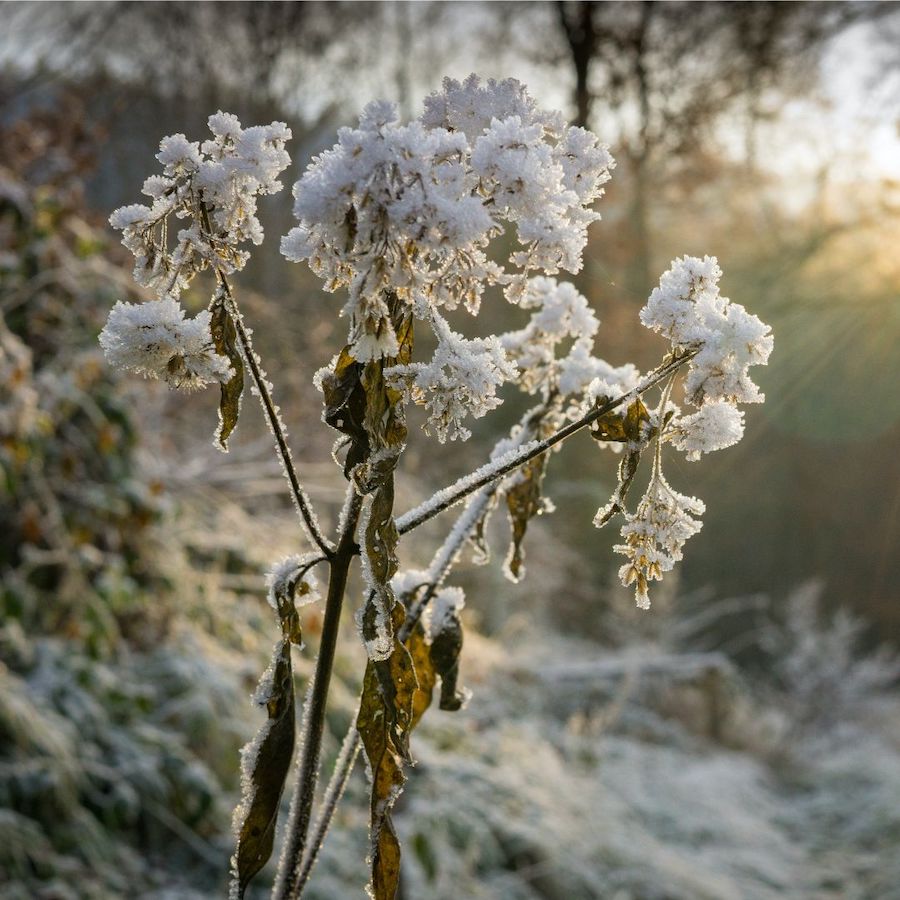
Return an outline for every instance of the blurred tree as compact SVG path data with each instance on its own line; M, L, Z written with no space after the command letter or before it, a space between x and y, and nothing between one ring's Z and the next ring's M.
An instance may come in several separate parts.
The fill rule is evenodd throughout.
M710 169L718 168L722 121L744 118L746 162L752 167L756 160L756 135L759 122L774 115L787 98L812 91L819 57L827 42L844 28L877 10L871 5L760 2L710 3L637 2L559 2L556 6L569 62L575 73L573 96L577 123L587 128L593 118L614 124L617 160L624 166L630 189L627 217L630 227L629 293L638 298L646 297L654 270L649 198L657 204L669 184L677 184L681 192L709 182Z

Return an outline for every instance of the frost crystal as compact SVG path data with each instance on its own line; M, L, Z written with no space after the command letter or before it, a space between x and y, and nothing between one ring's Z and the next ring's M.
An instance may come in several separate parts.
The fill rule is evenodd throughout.
M264 234L256 214L257 196L281 190L278 176L291 162L283 144L291 137L290 129L280 122L243 129L235 116L220 112L208 118L212 138L200 144L178 134L163 138L157 158L163 167L163 175L152 176L144 182L143 193L152 199L150 206L135 204L117 209L109 218L112 227L123 232L123 243L135 256L134 278L139 284L156 290L159 297L177 297L196 273L212 265L227 274L244 267L250 254L238 248L242 242L261 243ZM191 224L177 232L173 247L169 247L169 221L174 213L175 218L190 220Z
M211 313L203 311L193 318L187 318L184 310L174 298L167 298L140 304L118 301L111 311L107 322L98 339L110 364L152 379L163 378L172 386L187 390L196 390L212 382L225 382L234 374L229 361L215 351L210 330Z
M614 161L590 131L565 127L560 113L541 113L522 85L514 80L481 82L473 75L462 84L446 79L442 91L427 98L422 118L402 126L391 103L377 102L365 108L357 129L341 128L336 146L315 159L294 188L297 225L282 241L282 252L293 261L307 261L330 291L349 288L350 341L355 359L363 361L391 354L397 343L387 313L384 293L391 291L427 322L438 308L452 309L461 303L476 314L486 284L503 284L509 300L517 301L525 289L525 276L531 271L579 270L588 224L600 216L587 207L601 195ZM518 271L512 273L487 258L486 247L501 231L504 220L515 225L521 248L509 260Z
M741 440L744 432L744 413L726 399L704 403L698 412L688 416L675 418L667 431L674 447L686 452L688 460L698 460L700 455L729 447Z
M652 481L634 514L628 516L620 532L625 543L614 546L614 551L625 556L628 561L619 569L619 576L624 586L636 585L635 594L638 607L646 610L650 605L648 589L649 580L662 580L662 573L671 570L676 562L682 559L682 547L687 540L701 529L702 523L696 518L704 513L705 507L701 500L680 494L671 488L659 472L655 472Z
M583 296L569 283L559 283L553 278L537 277L529 280L522 295L519 306L534 311L526 328L501 335L501 342L520 370L522 387L531 393L558 383L561 368L566 362L557 362L557 351L559 344L568 338L574 338L581 354L590 357L594 336L599 328L599 322ZM574 386L582 391L591 378L576 387L571 376L566 386L559 389L564 393L571 393Z
M279 611L278 596L284 596L293 591L294 606L303 606L314 602L319 599L316 581L312 573L308 571L310 565L317 557L308 555L290 555L275 563L266 575L265 580L269 603L275 610ZM300 573L302 569L307 569L303 576L304 590L297 592L296 587Z
M431 640L445 629L449 623L458 618L460 612L465 605L465 593L460 587L445 587L436 591L429 605L423 614L423 623L427 638Z
M515 377L517 373L515 365L509 360L499 339L495 337L468 340L451 330L443 318L434 313L432 320L439 343L431 362L392 367L385 372L388 380L403 391L407 398L428 408L429 414L426 430L433 431L440 441L469 438L471 432L461 424L467 414L477 419L501 404L496 392L504 382Z
M685 385L687 400L698 407L705 401L763 402L764 396L750 378L748 370L752 366L766 364L773 347L773 339L768 326L741 306L720 295L718 283L722 273L715 258L706 256L702 259L687 256L674 260L639 315L645 326L669 338L675 348L700 350L691 362Z

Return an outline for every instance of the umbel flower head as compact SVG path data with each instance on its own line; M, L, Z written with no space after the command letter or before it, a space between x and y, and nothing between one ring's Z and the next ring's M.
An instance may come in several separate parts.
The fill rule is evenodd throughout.
M207 120L213 138L202 143L189 141L182 133L163 138L156 158L163 167L162 174L147 178L142 191L153 202L120 207L109 217L110 224L123 233L122 242L135 256L134 277L138 284L153 289L159 299L142 304L116 303L99 338L109 363L149 378L163 378L175 387L192 390L213 382L227 382L235 373L228 358L217 353L211 332L211 313L207 310L190 319L178 302L179 295L199 272L211 267L225 275L243 267L249 255L240 245L247 241L259 245L264 237L256 212L257 196L277 192L282 186L277 177L291 161L283 146L292 134L282 122L243 129L235 116L220 111ZM171 236L173 221L185 219L185 226Z
M741 306L720 295L718 283L722 273L714 257L685 257L674 260L640 313L643 324L668 338L676 351L692 350L697 352L690 363L684 386L686 401L700 410L686 417L676 413L667 429L666 437L676 448L685 451L689 460L698 460L701 454L731 446L742 438L745 419L736 404L761 402L766 398L749 376L750 367L767 364L773 348L773 338L768 326Z

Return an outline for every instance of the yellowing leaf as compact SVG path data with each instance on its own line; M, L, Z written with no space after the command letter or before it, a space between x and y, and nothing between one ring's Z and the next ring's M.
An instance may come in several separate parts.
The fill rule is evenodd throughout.
M651 435L649 427L651 420L650 415L641 399L637 398L627 408L624 413L618 410L613 410L599 417L590 427L591 433L594 438L600 441L646 443ZM601 396L597 401L597 405L601 405L609 399Z
M399 883L400 867L400 846L391 818L391 810L406 780L401 767L408 758L408 737L413 715L413 700L417 685L411 654L394 639L394 651L388 659L378 662L369 662L366 669L357 726L370 767L372 780L370 807L371 867L371 891L375 900L394 900ZM403 607L397 603L392 614L394 634L403 622Z

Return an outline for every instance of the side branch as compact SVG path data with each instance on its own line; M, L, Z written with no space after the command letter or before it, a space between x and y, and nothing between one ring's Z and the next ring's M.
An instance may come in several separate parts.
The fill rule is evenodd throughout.
M217 270L216 275L228 305L228 310L235 324L238 339L269 426L275 438L277 451L290 487L292 498L306 533L328 559L333 557L335 548L322 532L309 500L299 480L287 441L286 434L277 408L272 398L270 387L260 367L259 361L226 277Z
M429 500L398 518L396 524L400 535L406 534L488 484L503 477L589 425L601 417L644 393L671 375L696 355L698 349L692 349L676 355L647 375L635 389L597 407L578 420L566 426L544 440L531 442L472 473L438 492Z

